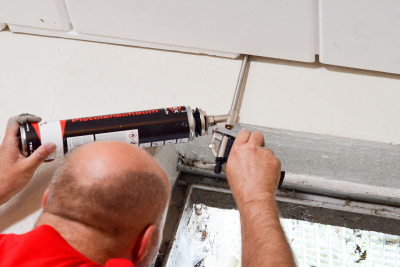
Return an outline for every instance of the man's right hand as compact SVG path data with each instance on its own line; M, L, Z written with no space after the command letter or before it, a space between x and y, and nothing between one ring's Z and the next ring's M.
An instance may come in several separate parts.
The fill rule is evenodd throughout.
M227 164L227 178L234 197L237 203L240 214L242 242L242 266L262 266L271 267L279 266L292 267L296 266L290 247L287 242L280 221L277 206L275 200L275 196L280 177L281 167L280 161L276 158L270 149L264 148L264 138L260 131L251 133L247 130L242 130L237 136L230 153Z
M237 136L230 153L227 164L227 178L232 192L239 207L247 202L262 201L275 201L275 195L279 181L281 168L280 161L275 157L273 152L267 148L262 148L265 144L263 134L257 131L252 133L247 130L241 130Z

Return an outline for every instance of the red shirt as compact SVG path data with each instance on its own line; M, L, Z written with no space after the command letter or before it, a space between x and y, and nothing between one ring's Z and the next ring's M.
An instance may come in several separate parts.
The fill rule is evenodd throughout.
M42 225L29 232L21 235L9 234L4 234L0 235L0 266L64 266L62 267L71 266L98 267L102 265L100 265L84 256L68 244L56 230L47 225ZM107 262L105 266L110 267L116 266L121 267L134 267L133 263L126 259L112 259Z

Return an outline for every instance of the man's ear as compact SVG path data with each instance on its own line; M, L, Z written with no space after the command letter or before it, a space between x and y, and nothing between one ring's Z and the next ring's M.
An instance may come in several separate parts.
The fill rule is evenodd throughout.
M48 190L50 189L47 188L44 193L42 201L42 208L44 209L45 206L47 201L48 195Z
M146 255L149 247L152 234L154 233L155 227L154 225L150 225L140 234L136 241L134 248L132 252L132 259L133 263L135 263L142 260Z

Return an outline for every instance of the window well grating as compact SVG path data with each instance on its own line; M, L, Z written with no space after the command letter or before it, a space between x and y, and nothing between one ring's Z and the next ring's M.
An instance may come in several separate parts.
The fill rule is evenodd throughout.
M288 219L280 219L288 240L292 248L299 266L372 266L391 266L395 267L400 266L399 236L391 235L369 231L365 231L315 223Z
M354 266L358 267L365 266L391 266L396 267L400 266L399 236L369 231L365 231L290 219L280 219L285 233L294 253L298 265L307 267L314 266L322 267L327 266L331 267L338 266ZM225 266L236 267L241 265L240 260L240 218L237 210L220 209L199 204L193 206L185 220L182 220L169 256L167 266L193 266L200 267Z

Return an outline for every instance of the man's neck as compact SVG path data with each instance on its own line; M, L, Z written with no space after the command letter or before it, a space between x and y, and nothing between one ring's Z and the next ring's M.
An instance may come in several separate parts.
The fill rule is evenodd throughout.
M116 251L115 248L117 244L115 238L112 237L100 231L82 223L64 218L60 216L45 212L44 211L36 223L35 227L42 225L48 225L54 228L64 239L68 244L80 253L96 263L103 265L111 258L128 258L123 256L124 251Z

